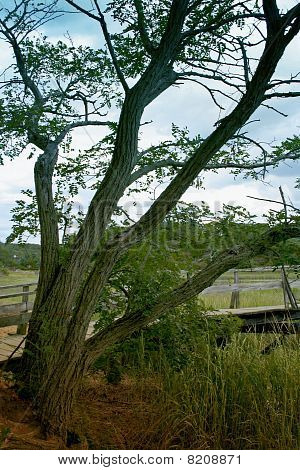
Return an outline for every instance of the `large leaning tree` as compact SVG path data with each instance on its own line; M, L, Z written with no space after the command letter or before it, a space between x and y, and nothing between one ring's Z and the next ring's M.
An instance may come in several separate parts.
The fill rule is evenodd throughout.
M72 406L82 378L97 357L114 344L200 293L224 272L246 259L260 254L280 241L300 236L298 220L272 227L250 243L238 244L209 257L187 281L162 294L158 291L143 305L130 304L121 316L86 341L86 333L97 304L117 263L131 249L157 230L188 188L206 171L225 168L234 171L263 172L285 159L296 159L299 154L299 139L288 141L269 153L257 142L259 153L247 152L247 146L255 143L243 128L260 105L273 108L275 99L298 97L297 76L276 77L276 69L286 50L300 30L300 4L283 11L275 0L254 1L176 0L112 0L102 8L101 2L13 0L1 9L0 36L10 47L14 60L1 76L1 126L0 149L3 155L13 157L29 144L36 159L34 172L35 188L34 198L37 203L42 255L39 283L22 360L22 379L46 431L65 435ZM147 148L141 148L140 136L144 110L171 86L184 86L185 81L194 81L210 94L213 106L220 106L222 115L206 138L192 138L174 126L172 139ZM86 154L72 155L71 135L74 128L98 125L108 133L90 152L97 181L93 198L76 234L62 258L59 233L66 215L59 207L59 176L68 183L68 154L79 185L81 172L86 173ZM54 43L38 33L45 23L70 12L86 16L99 27L103 48L75 47L71 39ZM166 177L172 180L141 218L120 230L110 230L111 219L119 208L121 198L137 181L146 186L149 179ZM107 114L112 105L119 108L118 122L107 120Z

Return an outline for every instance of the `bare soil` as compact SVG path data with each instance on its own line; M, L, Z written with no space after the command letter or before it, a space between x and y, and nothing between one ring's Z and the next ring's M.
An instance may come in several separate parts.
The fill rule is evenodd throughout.
M10 373L0 376L0 449L64 449L68 448L77 449L155 449L155 437L151 430L153 410L153 393L157 393L157 385L153 383L145 384L140 389L137 385L137 381L125 377L119 385L107 385L102 373L94 373L85 379L83 386L73 413L70 428L76 437L67 447L58 437L45 439L42 434L31 403L20 399L15 392Z

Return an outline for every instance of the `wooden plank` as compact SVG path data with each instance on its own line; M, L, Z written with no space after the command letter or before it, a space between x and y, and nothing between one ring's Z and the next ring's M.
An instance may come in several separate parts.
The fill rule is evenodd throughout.
M14 348L18 346L21 342L23 340L24 336L18 335L17 339L13 336L9 337L5 337L1 340L0 345L3 344L7 345ZM21 348L24 348L25 342L21 345Z
M0 327L3 327L16 325L23 324L28 322L31 316L31 312L25 312L20 315L19 313L13 313L1 314L0 317Z
M278 305L276 306L270 306L250 307L245 307L237 309L220 309L216 311L222 314L238 314L236 315L243 314L254 314L262 312L266 312L279 311L284 310L284 305Z
M275 271L279 272L280 270L281 269L277 266L264 266L266 267L247 268L241 268L237 270L240 272L262 272ZM291 270L295 268L299 268L300 266L300 265L294 265L292 266L285 266L284 265L285 269ZM232 272L237 268L233 268L228 271L228 272Z
M17 330L17 334L26 335L27 333L27 325L28 325L25 320L22 323L18 325ZM22 302L26 304L27 305L29 300L29 296L28 294L29 290L29 286L23 286L23 293ZM27 309L28 311L28 306ZM22 320L24 317L23 315L23 317Z
M0 316L9 313L16 313L14 314L25 312L28 310L32 310L33 306L33 302L23 302L21 303L12 304L6 305L0 305Z
M281 288L282 284L281 285L281 281L271 281L273 282L269 282L258 284L259 283L251 284L243 284L221 285L211 286L202 291L201 294L218 293L227 292L240 291L264 290ZM300 280L299 282L299 287L300 285Z
M5 299L16 297L22 297L24 296L24 292L23 291L21 292L13 293L0 295L0 300ZM32 290L34 291L28 291L27 293L28 297L30 295L36 294L36 290Z
M19 335L15 334L17 335L12 335L6 336L0 340L0 363L6 361L10 355L21 342L24 338L24 335ZM91 337L94 332L94 326L96 322L92 321L89 325L87 333L86 338ZM12 358L20 357L22 354L25 347L25 341L14 354Z
M4 343L5 342L1 342L0 344L0 348L3 350L10 351L12 352L14 350L14 346L9 345Z
M205 294L216 293L229 292L238 291L242 292L243 291L270 290L275 289L282 288L282 284L281 280L277 281L273 281L260 283L250 284L243 284L221 285L217 285L211 286L202 291L200 295ZM291 282L291 288L300 288L300 280L295 281Z
M0 290L10 289L22 287L27 286L33 286L39 284L36 282L32 282L30 283L22 284L8 285L0 286Z
M9 357L13 350L13 349L10 351L5 350L1 348L1 343L0 345L0 355L7 357Z

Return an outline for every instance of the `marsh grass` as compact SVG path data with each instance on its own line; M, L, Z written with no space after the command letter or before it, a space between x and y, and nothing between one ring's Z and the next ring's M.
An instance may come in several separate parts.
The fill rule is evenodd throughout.
M283 290L279 287L278 289L262 290L240 292L240 307L278 306L280 305L284 305ZM248 272L239 271L239 282L241 285L249 283L252 284L257 284L276 280L281 281L281 276L280 271L276 270L277 271L259 271ZM217 293L200 295L199 298L207 309L230 308L231 292L226 292L224 293ZM225 285L233 283L233 272L231 271L225 273L219 277L215 284L216 285ZM300 289L294 288L293 291L297 299L300 299ZM291 271L289 274L289 280L292 281L296 279L295 273Z
M283 305L284 303L283 293L282 289L275 289L271 290L251 291L240 292L240 308L247 307L272 306L276 306ZM212 309L225 308L229 308L230 304L231 296L231 292L227 292L223 293L217 293L201 295L199 297L204 304L205 308L210 309L211 306ZM294 289L295 293L300 297L300 289Z
M191 355L190 363L181 372L175 372L169 368L167 363L161 358L160 391L154 399L155 403L152 424L152 434L155 441L159 440L161 449L298 449L300 444L300 361L299 338L292 335L283 345L264 357L261 353L262 348L274 339L274 335L250 335L236 334L229 345L224 350L213 347L204 341L197 345Z

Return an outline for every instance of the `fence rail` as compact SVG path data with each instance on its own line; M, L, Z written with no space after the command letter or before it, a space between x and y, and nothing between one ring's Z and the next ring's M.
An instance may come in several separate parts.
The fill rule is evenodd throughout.
M16 325L18 326L17 331L18 334L26 334L27 324L30 318L31 314L31 310L33 306L33 301L30 301L30 297L36 294L36 289L30 290L33 286L37 286L37 282L29 282L31 283L0 286L0 291L18 289L17 292L10 293L6 294L0 294L0 300L10 299L20 297L22 301L18 303L0 305L0 327L4 327ZM18 290L22 287L22 291Z
M240 308L240 292L268 290L279 289L283 289L283 296L286 309L291 308L298 308L297 302L291 288L300 288L300 278L289 282L286 275L286 270L297 268L296 265L292 267L283 267L281 271L281 279L259 281L255 280L251 283L244 283L239 277L239 273L246 272L259 272L274 271L274 267L270 267L247 269L230 270L233 274L233 284L217 284L209 287L202 291L201 295L216 293L221 293L232 292L229 309L236 309ZM26 333L26 327L30 317L30 311L33 307L33 303L30 299L37 291L32 287L37 286L37 282L30 282L25 284L20 284L0 286L0 300L16 298L21 296L21 302L10 304L0 305L0 328L5 326L18 325L18 333L22 334ZM7 290L12 290L16 288L16 292L11 292L6 294L1 292Z

